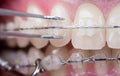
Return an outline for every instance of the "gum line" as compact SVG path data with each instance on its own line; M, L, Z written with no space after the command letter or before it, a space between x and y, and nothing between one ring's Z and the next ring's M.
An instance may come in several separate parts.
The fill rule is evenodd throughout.
M111 1L107 0L99 0L101 1L95 0L74 0L76 1L68 0L47 0L49 1L42 0L38 1L40 0L19 0L19 2L16 0L15 0L11 2L10 2L7 0L6 0L2 2L2 0L1 1L3 4L0 5L1 8L6 8L20 11L24 11L25 12L27 8L28 5L31 4L36 4L40 9L41 7L42 11L46 14L44 15L49 15L52 7L56 4L58 3L62 3L67 9L67 10L69 13L71 19L73 22L75 14L77 9L80 4L89 2L90 3L94 4L98 7L100 8L103 13L105 17L106 18L108 14L111 10L116 4L120 3L120 0L109 0ZM4 18L2 17L0 20L5 19L7 18L8 20L8 17ZM72 9L74 11L71 11L71 7ZM19 6L19 8L15 7L18 6Z

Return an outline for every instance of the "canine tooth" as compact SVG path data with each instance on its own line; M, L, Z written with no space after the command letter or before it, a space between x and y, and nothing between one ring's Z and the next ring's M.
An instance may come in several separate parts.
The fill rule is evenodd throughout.
M29 64L34 64L36 59L40 58L41 59L45 58L44 57L43 51L42 53L41 50L39 50L35 48L34 49L33 47L29 49L28 56L28 60ZM29 69L29 74L30 74L34 71L35 67L33 69L33 67Z
M62 17L66 19L62 21L52 21L54 20L50 21L50 23L51 21L50 26L52 25L53 26L66 26L71 25L70 20L70 18L68 14L67 10L64 5L60 4L56 4L52 9L51 11L51 15L56 16ZM70 37L70 31L72 30L68 29L52 29L47 31L50 32L48 33L59 36L63 36L63 39L52 39L50 40L51 44L55 46L56 47L61 47L66 45L67 43L68 45L68 41L69 42L71 38Z
M75 76L84 76L86 71L85 72L86 67L84 63L80 62L76 63L71 63L72 66L75 71ZM87 57L87 53L84 52L86 51L76 49L72 49L70 52L71 56L70 54L70 60L80 60L85 57L85 54Z
M120 49L120 45L119 47L120 41L120 31L119 30L120 28L116 29L107 29L107 33L106 31L107 35L106 33L107 36L106 37L107 43L110 48ZM120 11L119 8L120 10L120 4L116 5L118 6L115 6L109 14L107 20L107 25L110 26L120 26L120 13L119 15Z
M72 32L72 43L74 47L74 48L81 49L86 49L84 50L89 49L101 49L104 45L105 47L105 30L103 29L73 29ZM94 5L89 3L85 3L85 4L80 5L76 13L75 19L74 22L74 26L90 26L88 27L95 26L104 26L105 22L103 14L100 10L99 8ZM92 43L95 42L95 44Z
M59 57L61 60L67 60L69 56L68 51L65 47L58 48L51 45L47 47L49 48L46 49L46 53L44 53L48 56L51 55ZM66 65L62 66L58 69L56 70L50 71L51 76L66 76L66 66L64 66ZM58 65L58 67L59 67L59 66Z
M47 26L47 21L42 19L34 18L27 18L27 21L30 23L28 27L31 26L29 27L34 27ZM47 45L48 44L48 40L47 39L33 38L30 40L34 47L35 46L37 48L41 48ZM43 14L42 10L36 6L34 5L29 5L27 9L27 12L30 13L39 14ZM47 34L46 30L33 30L32 32L32 30L30 31L34 34Z
M53 70L57 70L58 69L62 66L61 61L59 58L60 57L54 56L48 56L44 58L43 57L41 64L42 62L43 67L47 69L49 71Z
M66 47L60 47L62 48L55 47L51 45L49 45L46 50L46 55L55 55L59 57L63 60L67 60L69 57L68 51Z

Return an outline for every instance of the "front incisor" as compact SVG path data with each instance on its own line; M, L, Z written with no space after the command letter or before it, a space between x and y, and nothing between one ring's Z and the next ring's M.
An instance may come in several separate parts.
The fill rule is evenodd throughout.
M86 49L84 50L91 49L101 49L105 44L105 30L103 29L95 29L91 28L93 29L89 28L91 29L87 28L88 29L84 28L86 29L80 28L82 29L73 29L72 32L72 43L74 47L74 48L81 49ZM76 15L74 21L74 26L85 26L90 27L95 26L99 26L101 27L105 25L105 20L103 14L99 8L94 5L89 3L85 3L85 4L80 5L78 9L77 10Z

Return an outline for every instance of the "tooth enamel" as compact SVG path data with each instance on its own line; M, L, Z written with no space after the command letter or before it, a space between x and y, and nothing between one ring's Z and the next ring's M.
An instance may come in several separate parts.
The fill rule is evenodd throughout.
M16 45L16 39L13 37L7 37L6 42L9 47L15 47ZM6 27L7 31L14 32L15 26L16 25L12 22L8 22L5 27ZM4 27L3 29L5 29Z
M106 37L107 43L110 48L113 48L120 49L120 45L119 47L120 41L120 31L119 30L120 28L116 29L107 29L107 33L106 31L107 35L106 33L107 36ZM117 6L113 8L109 15L107 19L107 25L112 26L120 26L120 14L119 16L120 10L119 11L120 8L120 4L117 5Z
M113 61L114 66L116 70L116 76L119 76L120 74L120 61ZM113 49L112 52L112 57L116 58L120 58L120 49Z
M15 26L14 28L15 24L12 22L8 22L6 25L6 27L7 31L14 32L14 30ZM10 38L14 38L12 37L7 37Z
M84 76L85 74L85 67L86 69L85 64L81 63L83 62L79 62L77 63L71 63L72 66L76 73L75 72L75 76ZM81 60L83 58L84 54L85 53L81 50L73 49L70 51L71 54L69 59L72 60Z
M105 30L103 29L73 29L72 32L72 43L74 47L74 48L81 49L79 48L84 49L101 49L104 45L105 47ZM104 26L105 21L104 18L103 14L102 13L99 8L98 9L95 5L88 3L84 3L86 4L83 4L80 6L79 7L76 14L74 22L74 26L86 26L90 27L95 26ZM95 44L92 43L96 42L95 43Z
M20 38L18 37L16 41L17 45L21 48L22 48L26 47L29 43L29 39L27 38Z
M15 24L14 29L17 28L24 28L28 25L24 24L27 22L26 21L19 17L15 17L14 20ZM19 47L22 48L26 47L29 43L29 38L26 38L16 37L16 42ZM27 33L27 31L21 30L20 30L17 32L23 33Z
M17 54L17 58L15 59L15 63L19 65L28 65L28 59L26 54L24 54L26 53L22 51L24 50L20 50L15 54ZM21 72L24 74L28 73L28 68L21 68L20 71Z
M60 59L64 61L65 60L67 60L69 56L68 51L65 47L61 47L61 48L54 47L51 45L50 44L47 48L45 53L47 57L48 56L51 55L59 57ZM63 66L62 64L62 66L60 65L59 64L57 68L56 66L57 70L50 71L51 76L66 76L66 65ZM59 61L57 58L56 61ZM54 69L56 68L54 67L53 67ZM58 67L61 66L60 68ZM54 60L54 59L53 58L53 60ZM52 61L52 60L51 59L51 61ZM58 75L58 73L59 73L59 74Z
M97 76L103 76L107 75L107 71L108 67L107 66L107 62L105 61L97 61L96 60L95 65ZM106 58L106 55L104 53L96 52L96 54L92 57L97 58L102 58L102 57ZM104 52L104 51L103 50L103 52ZM104 71L103 72L103 70L104 70Z
M57 4L52 8L51 13L52 16L57 16L65 18L65 20L61 21L49 21L51 22L50 25L51 26L66 26L71 25L70 21L70 17L69 16L66 8L64 8L66 7L61 4ZM51 44L57 47L61 47L66 45L70 40L71 39L70 36L70 30L66 29L52 29L47 31L50 32L48 33L59 36L63 36L63 39L52 39L50 40Z
M51 45L49 45L46 50L46 55L55 55L59 57L63 60L65 60L69 58L69 56L68 51L66 47L60 47L62 48L55 47Z
M9 63L15 65L13 64L24 65L28 65L28 61L27 56L24 51L23 53L23 50L20 50L16 52L14 51L16 50L12 51L14 50L10 50L6 51L6 50L2 53L1 57L2 55L3 59L7 60ZM19 72L26 75L27 73L28 75L28 68L21 68L17 70L19 71Z
M53 70L57 70L58 69L62 66L61 61L59 57L52 55L54 56L48 56L43 59L42 59L41 63L43 67L49 71Z
M45 19L31 18L27 18L28 23L30 23L28 27L36 27L47 26L47 21ZM32 37L31 42L36 48L41 48L47 45L48 44L48 40L47 39L33 38ZM33 5L29 5L27 11L29 13L39 14L43 14L42 10L40 10L37 6ZM31 31L33 30L29 31L32 32L34 34L47 34L46 30L35 30Z
M35 64L35 60L39 58L42 59L44 58L44 54L41 52L42 51L35 48L31 47L33 48L30 48L28 54L28 58L29 64ZM34 68L30 68L29 70L29 74L30 74L34 71L35 67Z
M41 52L42 51L35 48L30 48L28 54L29 63L32 64L34 64L36 59L38 58L43 59L44 58L44 54Z

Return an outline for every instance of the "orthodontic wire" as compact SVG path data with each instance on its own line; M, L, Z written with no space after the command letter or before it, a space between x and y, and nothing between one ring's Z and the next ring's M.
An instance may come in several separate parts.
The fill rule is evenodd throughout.
M34 38L38 38L51 39L60 39L64 37L52 35L46 35L34 34L28 34L22 33L10 32L0 31L0 36L12 36L23 37Z
M60 17L54 16L47 16L36 14L34 14L22 12L12 10L0 8L0 15L7 16L20 16L31 17L44 19L57 20L63 20L65 19Z
M37 76L38 73L43 73L47 70L43 67L45 66L42 66L41 62L42 60L38 58L38 59L35 60L35 64L27 65L11 65L13 66L9 65L9 63L8 62L1 59L0 60L0 66L8 70L9 71L16 69L23 68L27 67L27 68L31 67L35 67L35 69L31 76ZM120 58L115 57L117 58L109 58L105 57L101 58L94 58L94 56L90 56L92 57L84 58L83 58L79 60L77 59L78 60L73 60L69 59L65 61L61 61L61 59L59 58L61 62L59 63L62 65L73 63L84 62L90 62L103 61L116 61L120 60Z
M107 27L107 29L120 28L120 26L101 26L103 27L97 26L49 26L51 27L48 26L46 27L40 27L26 28L18 28L14 29L15 31L20 30L36 30L49 29L106 29Z

